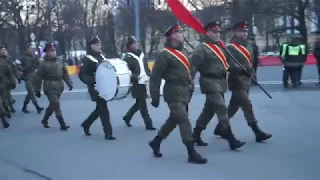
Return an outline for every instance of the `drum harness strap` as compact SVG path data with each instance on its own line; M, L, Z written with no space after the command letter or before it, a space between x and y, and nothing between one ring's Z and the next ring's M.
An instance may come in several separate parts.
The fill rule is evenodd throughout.
M98 64L99 64L99 61L91 55L86 55L86 57L90 59L92 61ZM103 61L107 61L107 60L101 53L100 55L103 59ZM89 91L87 95L88 95L88 99L89 97Z
M131 56L138 61L140 69L140 72L139 76L146 76L146 74L143 60L144 58L144 53L141 53L140 57L139 57L136 55L130 52L128 53L127 54Z
M88 58L92 61L96 63L99 63L99 61L91 55L86 55L87 59ZM103 59L103 61L107 61L107 60L101 53L100 55Z

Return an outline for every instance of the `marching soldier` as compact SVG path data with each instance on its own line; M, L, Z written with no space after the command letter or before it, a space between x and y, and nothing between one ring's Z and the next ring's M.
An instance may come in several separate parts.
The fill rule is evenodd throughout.
M26 113L30 113L30 111L28 111L27 106L31 100L36 109L39 114L45 109L41 107L40 107L36 99L33 87L32 80L35 74L35 72L39 64L39 60L37 55L35 55L35 52L31 44L26 45L26 50L24 54L19 58L15 61L18 70L19 70L23 80L25 81L25 87L28 93L25 98L22 110L22 112Z
M50 117L54 112L58 121L60 125L60 130L63 131L69 130L70 126L66 125L61 111L60 102L60 97L64 90L64 81L68 86L70 92L73 88L73 84L70 78L67 70L62 61L58 60L56 56L55 47L54 43L46 43L44 50L45 54L43 62L41 62L34 77L34 88L35 94L39 99L41 95L40 93L42 84L43 81L43 84L44 93L47 97L49 101L49 106L46 108L44 116L41 122L42 122L44 128L50 128L48 121Z
M3 83L5 84L6 88L3 89L3 93L2 104L6 112L6 116L9 118L11 118L11 113L15 113L15 108L14 110L13 103L14 103L10 92L13 88L14 90L15 86L15 82L14 84L14 88L13 87L11 80L12 79L4 79L4 81ZM5 46L0 46L1 50L1 60L2 62L7 64L7 68L8 66L11 70L12 71L9 71L13 73L13 70L10 56L9 57L8 52ZM9 76L4 76L7 77ZM12 74L14 75L16 74Z
M199 117L196 122L196 127L194 128L193 137L199 146L207 146L208 144L201 139L201 133L207 126L213 117L215 113L217 114L221 128L221 134L229 143L230 148L234 150L243 146L246 143L240 141L235 138L232 131L229 123L229 119L227 113L227 109L224 98L224 94L227 90L227 82L226 78L229 67L228 61L222 46L223 46L222 41L220 41L220 23L217 21L213 21L204 26L207 33L205 38L203 42L194 50L191 56L191 61L194 68L192 68L191 75L193 79L197 71L201 72L200 73L200 84L201 92L206 95L206 100L202 111Z
M15 113L16 111L13 105L15 102L16 101L12 98L11 89L12 91L11 86L11 85L9 82L7 85L8 87L5 92L6 95L6 99L8 108L11 113ZM21 81L21 78L18 71L17 72L17 68L15 66L13 61L12 60L11 55L10 57L7 53L6 60L6 61L14 75L14 76L18 81L20 85Z
M98 66L101 62L107 60L102 54L101 46L101 42L98 36L94 36L88 43L88 47L87 54L82 60L83 64L79 72L79 78L83 83L87 85L88 90L91 100L96 103L96 108L87 118L81 125L83 128L84 132L87 136L91 136L90 128L94 121L100 117L104 132L105 136L105 139L110 140L114 140L116 139L113 134L112 126L110 120L110 115L107 104L107 101L100 97L98 93L95 89L95 74Z
M228 50L243 67L245 68L242 72L242 74L235 73L231 71L228 78L228 85L231 92L232 90L232 94L228 108L228 117L231 119L241 107L244 113L245 118L248 124L252 129L255 134L256 138L256 142L261 142L268 139L272 137L272 135L261 131L257 124L257 121L253 111L251 100L249 98L249 92L251 85L252 80L251 75L247 73L252 73L252 59L253 55L252 50L250 46L247 41L248 30L248 26L247 22L239 22L233 26L234 36L231 40L227 48ZM221 136L221 124L218 123L217 128L216 126L215 134Z
M151 104L155 107L159 107L160 97L160 87L162 78L166 81L165 83L163 92L164 100L168 104L170 111L169 117L160 129L157 136L151 141L149 143L155 157L162 157L162 153L160 151L160 144L178 125L180 130L181 138L187 149L188 155L188 162L192 163L203 164L207 163L207 160L197 153L194 147L194 140L192 136L192 129L188 115L187 108L190 97L190 90L193 85L190 75L190 63L188 59L188 55L183 51L183 41L184 43L183 35L178 24L175 24L168 29L164 35L168 38L165 44L165 48L161 51L156 60L150 78L150 93L152 100Z
M130 36L126 45L128 51L125 56L123 60L127 62L128 67L132 73L131 79L132 85L131 91L132 95L136 100L135 104L131 107L123 118L123 119L128 127L131 127L130 121L135 113L139 110L144 121L147 130L156 130L152 124L152 120L148 112L146 100L147 96L146 82L139 82L144 80L150 76L150 71L147 65L147 60L144 56L144 53L139 49L139 45L137 41L134 36Z
M13 72L12 71L10 66L8 65L6 60L7 56L7 51L5 47L4 46L0 46L0 116L2 124L4 128L7 128L11 125L7 122L6 117L11 116L7 114L10 113L6 107L7 99L5 91L8 89L7 84L10 84L11 87L9 88L14 89L16 85L16 84Z

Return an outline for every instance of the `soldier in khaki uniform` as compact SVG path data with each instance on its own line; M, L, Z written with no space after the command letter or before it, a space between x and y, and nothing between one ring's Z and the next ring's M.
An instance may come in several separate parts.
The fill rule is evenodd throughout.
M45 109L41 107L40 107L36 99L32 83L32 80L35 74L35 72L39 64L39 59L37 55L35 55L35 52L31 44L26 45L26 50L23 55L20 56L15 62L17 69L19 70L23 80L25 81L25 87L28 93L25 98L23 105L22 111L25 113L30 113L30 111L28 111L27 106L31 100L36 109L39 114Z
M249 92L251 85L252 80L250 74L248 74L243 70L242 74L230 72L228 79L228 83L230 91L232 91L232 94L228 108L228 115L230 119L234 116L240 107L241 107L244 113L245 118L248 124L252 129L256 136L256 141L259 142L266 140L272 137L272 135L261 131L257 124L257 121L253 111L251 100L249 98ZM240 22L235 24L233 28L234 34L227 48L229 51L241 65L245 68L247 72L254 73L252 67L253 54L252 49L248 42L247 35L248 37L248 26L247 22ZM221 136L221 124L218 124L215 130L215 134Z
M15 101L12 97L11 90L12 90L10 82L9 84L8 82L7 87L8 87L5 92L6 96L6 105L8 110L9 108L10 113L15 113L16 111L13 105L15 102ZM10 57L7 53L6 60L6 61L8 65L11 69L11 70L13 73L15 78L18 80L19 84L21 83L21 79L18 70L17 72L17 68L14 66L14 62L12 60L11 55Z
M0 116L2 124L4 128L7 128L11 125L7 122L6 117L11 116L7 114L10 113L6 108L7 98L5 91L7 90L8 86L9 83L10 85L10 89L14 89L16 85L15 79L12 71L10 66L8 65L6 60L7 56L7 51L5 47L4 46L0 46Z
M190 63L188 59L188 56L183 49L183 35L178 24L175 24L168 29L164 35L168 38L165 44L165 48L159 54L153 67L150 79L150 93L152 100L151 104L155 107L159 107L160 97L160 87L162 78L166 81L165 83L163 92L164 100L168 104L170 111L169 117L160 129L157 136L151 141L149 143L155 157L162 157L162 153L160 151L160 145L163 139L165 139L178 125L182 140L186 147L188 152L188 162L192 163L203 164L207 163L207 160L197 153L194 147L194 140L192 136L192 129L188 115L187 108L190 98L190 90L193 85L190 74Z
M71 126L66 125L61 111L60 104L60 97L64 90L64 82L68 85L70 92L73 88L73 84L70 78L67 70L62 61L58 60L55 53L55 45L52 43L47 43L44 50L46 54L43 61L39 66L39 67L34 78L34 85L35 95L40 98L41 94L40 94L42 82L44 87L44 93L47 97L49 101L49 105L46 109L42 122L44 128L50 128L48 121L51 115L52 115L54 111L60 125L60 130L64 131L68 130Z
M204 28L207 32L207 36L206 36L201 44L196 47L191 56L191 60L193 67L191 73L192 78L196 77L195 76L196 72L200 72L200 84L201 92L206 95L206 100L202 111L199 117L196 122L196 126L194 129L193 136L196 142L200 146L206 146L209 144L204 142L201 138L201 133L207 126L216 112L221 126L221 131L222 137L226 139L229 143L230 148L234 150L243 146L246 143L240 141L235 138L232 131L229 123L229 119L227 113L227 109L224 98L224 94L227 90L227 82L226 78L227 74L227 70L232 70L235 66L233 62L228 63L224 50L222 46L224 46L220 40L220 25L219 21L213 21L204 26Z

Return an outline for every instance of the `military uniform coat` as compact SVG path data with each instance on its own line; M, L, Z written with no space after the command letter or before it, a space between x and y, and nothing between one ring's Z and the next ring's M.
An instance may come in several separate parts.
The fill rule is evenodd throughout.
M147 92L146 85L140 84L138 82L138 78L141 72L140 67L139 61L129 54L126 54L123 60L127 62L128 67L132 73L131 79L132 85L131 89L132 97L135 98L146 98L147 96ZM150 71L148 67L148 63L146 58L144 58L144 68L147 75L150 76ZM142 52L140 50L136 52L130 51L128 52L130 52L139 57L141 57L140 56Z
M224 50L221 48L219 43L206 38L200 45L196 47L191 56L192 68L191 75L193 79L197 71L200 73L200 79L199 79L201 91L203 94L219 92L220 93L225 93L227 89L227 84L226 77L229 66ZM216 50L218 53L218 55L213 52L212 50Z
M3 56L0 56L0 90L5 90L8 86L8 84L11 88L15 86L16 84L15 78L11 68L7 62L7 57Z
M60 95L63 93L64 89L64 84L63 80L70 88L73 85L67 70L63 62L55 58L54 59L50 59L46 57L45 57L43 61L40 63L39 68L38 68L34 78L34 88L35 92L40 92L43 81L43 89L45 94L47 95L51 94Z
M25 81L33 80L32 79L35 73L35 71L39 65L39 57L35 55L30 55L26 53L25 53L16 60L15 63L17 67L18 71L22 72L22 76L21 78Z
M233 37L230 42L230 44L226 47L233 56L246 70L248 72L253 74L252 66L253 54L252 47L246 42L248 41L235 37ZM228 79L228 85L230 90L233 91L244 90L248 90L250 89L252 80L250 75L249 75L243 70L238 66L233 66L233 68L230 72ZM229 58L229 62L233 61L230 56ZM245 53L240 53L242 52L238 50L240 49ZM232 45L233 43L237 45L236 46Z
M164 100L168 103L175 102L180 102L188 104L190 99L190 91L192 84L192 82L189 70L176 58L172 54L165 50L162 50L157 57L154 64L150 78L150 94L153 99L160 99L160 90L161 80L164 79L165 83L163 91ZM177 48L182 52L184 56L189 57L186 51L180 48ZM165 47L175 49L178 47L172 47L168 44L166 44ZM187 57L188 62L186 63L190 63Z
M87 85L88 90L90 97L92 101L96 101L100 98L98 93L95 88L95 82L96 84L95 75L96 71L99 65L104 59L101 55L101 53L97 53L90 50L89 52L88 50L88 54L94 57L97 61L97 62L92 60L86 56L83 57L82 62L83 63L80 69L78 76L81 81L85 84Z

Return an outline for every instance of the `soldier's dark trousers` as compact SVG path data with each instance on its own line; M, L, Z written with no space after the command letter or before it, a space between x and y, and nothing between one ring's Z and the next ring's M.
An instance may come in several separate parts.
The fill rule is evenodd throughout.
M227 113L227 108L225 104L223 93L209 93L211 94L206 94L206 100L204 106L200 115L196 122L196 126L204 130L207 126L213 117L216 112L219 122L219 124L226 127L230 125L229 124Z
M257 124L257 121L254 114L251 101L250 100L248 91L242 90L238 91L233 91L232 94L228 109L228 115L230 119L235 115L239 108L240 107L241 107L244 113L245 119L247 120L248 126L250 126L254 133L256 137L256 142L261 142L266 140L272 137L272 135L268 133L266 133L261 130L260 129Z
M96 101L96 107L95 109L82 124L83 127L88 130L95 120L97 120L100 116L100 118L103 128L106 138L107 136L111 136L113 135L111 122L110 121L110 114L108 108L107 103L104 99L100 98L99 97Z
M6 118L7 114L7 112L3 105L4 96L4 92L0 90L0 114L1 122L4 128L7 128L11 125L7 122Z
M130 122L134 114L138 111L140 111L140 113L143 119L146 126L147 127L151 127L152 125L152 121L149 114L147 107L146 99L144 98L136 98L136 102L133 105L128 111L124 117L123 119L130 124L129 122Z
M316 57L317 64L317 68L319 79L319 84L320 82L320 57Z
M282 79L284 87L288 87L288 81L290 77L293 87L297 87L299 82L299 69L296 67L284 67L283 70L283 79Z
M162 157L162 154L160 152L160 145L163 139L166 139L173 130L178 126L179 126L180 133L182 140L186 147L188 152L188 162L192 163L203 164L207 163L207 160L197 153L194 147L194 140L192 136L192 131L190 122L188 116L187 108L188 104L187 103L177 102L173 102L168 104L170 110L170 114L169 117L160 129L157 136L153 139L155 140L149 142L150 147L153 149L153 153L155 157Z
M30 100L31 100L33 104L36 108L39 114L42 110L44 109L39 106L35 96L33 86L31 82L32 81L25 81L25 87L28 93L25 98L22 110L23 112L28 113L29 111L27 109L27 105L29 104Z
M187 104L180 102L174 102L168 104L170 111L170 115L169 117L159 130L158 135L160 137L165 140L173 130L178 126L179 126L180 133L182 140L183 143L185 144L189 142L193 142L194 141L192 135L192 129L188 116L187 108Z
M15 110L13 104L13 100L11 92L11 88L10 90L9 88L5 90L5 96L9 110L13 113L15 113Z
M46 110L45 114L43 118L42 123L46 129L47 127L48 129L48 121L50 117L53 113L54 112L58 121L60 125L60 129L62 130L66 130L71 126L67 126L62 115L60 104L60 98L61 94L58 94L48 93L44 95L46 95L49 101L49 104Z
M230 120L235 114L236 114L240 107L243 110L244 116L248 124L251 124L256 122L256 119L253 110L253 108L251 100L249 98L249 91L247 90L241 90L237 91L232 91L232 93L228 108L228 116Z

